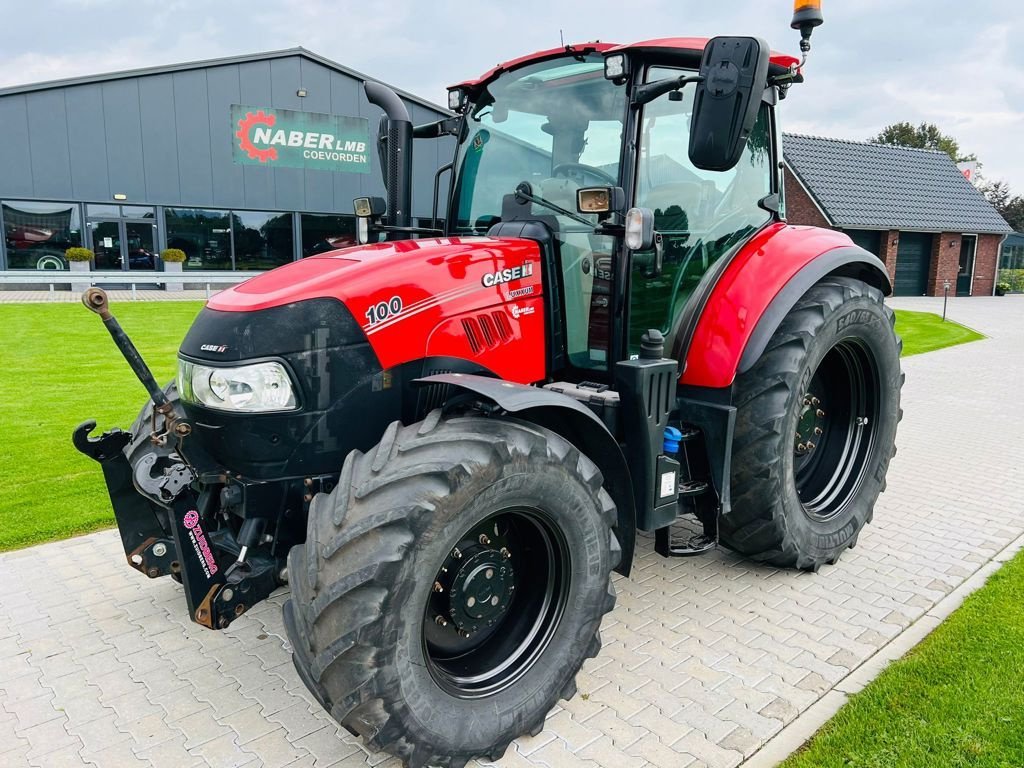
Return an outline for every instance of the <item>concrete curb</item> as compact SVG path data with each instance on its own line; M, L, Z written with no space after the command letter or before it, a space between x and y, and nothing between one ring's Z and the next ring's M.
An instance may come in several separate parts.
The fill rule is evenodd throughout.
M984 585L990 576L1024 548L1024 533L1014 540L905 630L854 669L821 698L800 714L741 764L741 768L773 768L801 747L842 708L850 696L860 691L876 678L890 663L902 657L925 638L962 604L967 597Z

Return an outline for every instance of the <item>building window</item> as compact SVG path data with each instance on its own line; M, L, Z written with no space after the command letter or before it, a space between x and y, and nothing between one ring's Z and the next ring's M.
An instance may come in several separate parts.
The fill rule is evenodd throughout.
M323 253L337 249L356 245L355 216L318 214L301 214L302 253L304 257Z
M294 250L294 243L292 221L292 213L239 211L233 211L232 222L234 241L235 267L240 270L261 270L272 269L293 260Z
M4 201L2 205L2 216L7 256L8 269L69 269L64 253L70 247L82 246L81 218L78 205L72 203L50 202Z
M167 240L168 247L183 250L186 255L185 270L229 270L233 268L232 260L230 214L225 210L190 209L184 208L166 208L165 213Z

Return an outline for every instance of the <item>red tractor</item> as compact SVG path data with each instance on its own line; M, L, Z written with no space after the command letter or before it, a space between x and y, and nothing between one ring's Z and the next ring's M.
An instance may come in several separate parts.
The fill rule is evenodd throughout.
M282 584L291 585L284 618L299 675L324 707L345 727L413 766L461 766L474 756L498 759L514 737L539 731L554 702L573 696L580 665L600 651L599 624L614 604L612 571L629 576L637 530L655 532L655 550L665 556L695 555L721 544L767 564L813 570L836 561L870 519L893 453L902 378L885 266L842 233L785 224L777 104L802 77L798 59L772 52L759 39L718 37L559 47L511 61L450 90L452 117L413 128L399 97L379 84L366 83L367 96L386 111L379 139L389 198L356 200L361 244L274 269L211 299L180 346L178 381L161 389L109 312L102 290L85 294L152 397L131 429L90 438L95 421L78 427L74 444L103 467L128 562L151 578L169 575L182 583L190 617L208 629L223 628ZM456 139L446 214L435 230L412 227L409 211L412 144L445 135ZM797 0L803 51L820 16L816 3Z

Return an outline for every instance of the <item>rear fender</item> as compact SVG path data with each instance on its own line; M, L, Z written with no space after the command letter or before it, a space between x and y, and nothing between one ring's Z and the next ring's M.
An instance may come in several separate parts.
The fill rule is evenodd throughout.
M626 577L630 573L635 543L635 507L629 469L618 442L599 418L583 404L561 393L487 377L462 374L440 374L415 380L421 384L444 384L457 391L468 392L494 403L504 411L561 435L594 462L602 472L605 488L616 504L618 517L616 534L622 549L622 559L615 570Z
M846 234L831 230L778 224L766 228L752 238L730 262L713 288L702 310L686 352L680 384L718 389L731 386L737 373L747 369L756 361L786 314L812 285L830 274L857 277L889 294L891 286L884 264L875 256L854 244Z
M877 288L885 295L891 294L891 285L885 266L876 256L857 246L844 246L829 251L815 258L792 277L772 300L759 319L743 351L737 371L742 374L755 364L785 317L807 291L823 278L830 276L853 277Z

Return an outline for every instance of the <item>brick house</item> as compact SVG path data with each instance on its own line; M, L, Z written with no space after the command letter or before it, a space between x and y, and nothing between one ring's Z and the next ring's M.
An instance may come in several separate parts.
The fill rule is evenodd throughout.
M951 295L992 295L1001 244L1012 229L977 189L964 177L947 154L941 152L785 133L783 140L786 214L790 223L842 229L859 245L877 255L885 263L894 284L894 295L941 295L948 280Z

